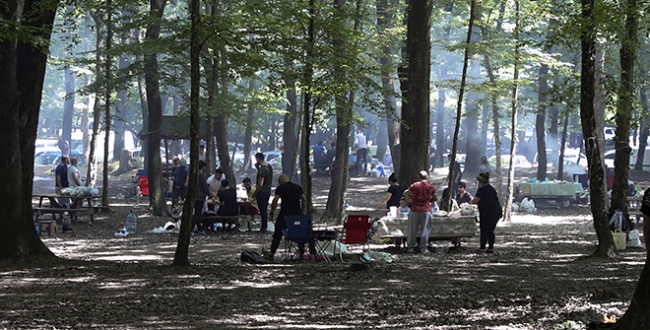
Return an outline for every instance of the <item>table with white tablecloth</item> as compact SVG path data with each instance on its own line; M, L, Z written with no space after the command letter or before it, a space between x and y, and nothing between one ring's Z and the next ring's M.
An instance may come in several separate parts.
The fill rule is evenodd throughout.
M570 182L538 182L534 183L523 182L518 183L519 191L523 196L530 198L534 198L552 200L559 202L567 201L568 205L572 202L576 202L576 196L583 192L583 189L581 184L577 182L576 183Z
M449 240L457 246L460 246L460 238L467 237L473 237L476 233L477 228L476 215L467 215L453 214L450 216L432 216L429 225L429 241L442 240ZM408 219L405 217L395 218L387 216L380 219L375 229L375 236L381 239L392 239L398 246L406 240L407 234ZM421 237L422 231L420 231L417 237Z

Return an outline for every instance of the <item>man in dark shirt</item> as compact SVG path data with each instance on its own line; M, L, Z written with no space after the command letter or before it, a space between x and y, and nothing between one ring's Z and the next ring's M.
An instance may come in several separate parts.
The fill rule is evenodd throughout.
M68 171L69 157L66 155L61 155L61 163L57 167L55 173L55 183L56 185L55 190L56 194L60 194L60 191L65 188L69 187L68 176ZM65 203L69 203L69 198L58 198L58 202L62 207ZM64 217L61 215L59 216L62 218Z
M222 216L238 216L237 192L234 186L229 186L229 181L225 179L221 181L221 190L217 194L219 201L220 206L217 215ZM228 223L227 230L232 230L232 223Z
M256 200L259 207L261 222L261 226L260 233L266 233L268 221L268 201L270 197L273 170L269 164L264 161L265 157L263 153L257 153L255 156L256 162L256 166L258 170L257 177L257 183L255 192L253 196Z
M203 209L206 199L208 196L216 198L215 194L209 191L207 180L206 176L204 172L206 165L205 161L199 161L198 166L198 174L197 193L195 203L195 207L193 216L192 221L191 228L197 227L197 231L202 233L204 230L201 220Z
M644 237L647 240L648 237L650 237L650 225L646 225L650 223L650 188L649 188L644 191L641 209L640 209L642 213L644 223L643 227L643 231ZM650 249L646 249L646 253L650 254Z
M313 152L314 168L319 172L324 172L325 170L329 165L327 162L326 153L325 147L323 147L323 143L322 141L318 141L316 146L313 147Z
M172 180L173 178L172 195L172 206L176 205L179 200L185 198L187 194L187 189L189 172L186 166L181 164L180 158L176 157L173 159Z
M274 198L271 204L271 216L272 218L278 204L278 200L282 200L280 212L276 220L275 230L273 236L273 240L271 245L270 254L267 258L272 260L274 255L278 248L283 235L282 230L286 229L285 215L302 215L307 202L307 200L300 185L291 182L286 174L281 174L278 179L279 186L276 189ZM310 253L315 254L313 242L310 242ZM304 253L304 246L299 246L300 252Z

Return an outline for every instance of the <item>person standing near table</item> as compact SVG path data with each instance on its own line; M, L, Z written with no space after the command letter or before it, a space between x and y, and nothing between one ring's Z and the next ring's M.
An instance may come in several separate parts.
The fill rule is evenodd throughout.
M70 167L69 167L67 172L68 180L69 187L76 187L81 186L81 184L79 180L79 171L77 167L78 163L78 159L74 157L70 159Z
M219 192L222 188L222 184L221 184L223 176L223 172L220 168L216 168L214 172L214 174L209 177L208 177L207 181L210 192L211 192L218 195ZM209 204L208 207L209 210L214 211L214 205Z
M411 199L411 211L408 218L407 232L407 252L415 252L415 248L417 243L417 236L421 226L422 234L420 240L420 252L425 253L429 252L427 249L429 234L429 225L431 217L431 208L430 204L437 200L436 189L432 185L428 183L428 174L425 170L418 173L419 181L410 185L408 189L404 192L404 196Z
M300 185L291 182L286 174L281 174L278 179L278 186L275 191L275 195L271 205L271 216L272 218L278 204L278 200L282 199L280 212L276 218L275 229L272 242L270 249L270 253L266 258L273 261L273 257L279 246L283 236L282 231L287 228L285 220L285 215L302 215L307 203L307 200ZM315 247L313 242L309 242L310 254L315 254ZM304 252L304 245L298 247L302 255Z
M479 253L494 253L494 248L495 238L494 231L499 220L502 216L502 209L498 199L497 191L489 184L490 172L482 172L477 177L479 187L474 197L470 203L478 205L480 220L480 248L474 252ZM488 246L486 250L486 242Z
M377 209L381 208L381 205L386 204L386 209L389 210L391 206L398 207L400 206L400 200L403 195L403 191L399 184L395 173L393 173L388 177L389 185L385 198L378 204Z
M172 192L172 206L175 206L180 199L184 199L187 195L187 190L189 179L189 172L186 166L181 164L180 158L176 157L173 160L173 168L171 173L173 181Z
M240 209L240 213L250 215L252 220L252 216L259 213L259 207L257 203L253 197L256 189L252 185L251 179L247 177L243 179L242 184L245 188L248 199L248 203L241 204ZM251 231L250 220L247 224L247 231Z
M264 154L260 152L255 155L256 162L256 166L258 170L257 175L257 182L256 189L253 195L257 202L259 207L261 220L261 226L260 233L267 233L268 217L268 201L270 197L271 188L273 171L271 166L265 162L265 158Z
M366 138L361 130L357 130L357 134L355 136L354 148L356 151L357 160L356 158L356 166L358 170L358 175L365 175L367 170L367 159L368 151Z

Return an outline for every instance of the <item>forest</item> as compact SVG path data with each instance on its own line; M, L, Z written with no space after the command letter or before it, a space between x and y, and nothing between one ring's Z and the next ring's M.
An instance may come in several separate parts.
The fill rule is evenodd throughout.
M0 190L1 258L19 261L55 256L34 232L32 212L36 142L42 140L69 141L87 165L86 185L101 188L102 205L109 206L110 173L146 169L149 179L149 213L156 218L172 214L164 194L163 175L171 157L185 158L190 168L188 201L195 198L200 143L205 143L207 169L220 167L230 182L255 172L251 165L254 152L279 152L278 169L302 185L310 207L308 212L320 221L340 224L346 215L346 196L354 172L350 170L355 131L362 131L373 146L371 157L391 168L406 186L415 180L420 170L438 171L462 160L466 179L479 174L482 156L493 159L499 196L503 201L505 222L510 221L515 189L516 156L523 156L536 164L532 176L541 181L548 178L568 181L565 156L576 151L589 179L589 211L597 244L587 258L606 260L619 258L608 225L608 207L626 207L629 171L643 171L650 121L646 91L650 70L647 14L650 3L642 0L521 1L517 0L474 1L319 0L105 1L11 0L0 5L0 104L7 129L0 133L0 150L6 157L0 161ZM646 261L625 314L612 329L649 329L649 269ZM336 145L329 181L314 183L310 153L314 144L329 139ZM173 265L189 265L189 219L193 205L186 201ZM605 156L609 151L613 157L614 179L611 194L607 192ZM314 207L314 198L324 183L327 187L321 209ZM629 163L632 149L636 150L636 164ZM606 135L607 128L615 128L613 135ZM451 187L451 174L443 179Z

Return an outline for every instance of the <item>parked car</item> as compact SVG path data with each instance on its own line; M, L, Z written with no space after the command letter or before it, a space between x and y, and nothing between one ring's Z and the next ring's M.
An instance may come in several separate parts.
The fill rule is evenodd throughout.
M533 166L527 159L525 156L521 155L515 155L514 162L515 167L518 168L532 168ZM502 167L509 166L510 159L510 155L502 155L501 158L501 163ZM491 156L488 160L491 166L496 167L496 156Z
M49 151L43 152L36 156L34 162L37 165L58 165L61 161L61 152L57 150L58 151ZM84 157L82 153L72 150L70 157L73 158L77 158L79 161L79 165L84 165Z

